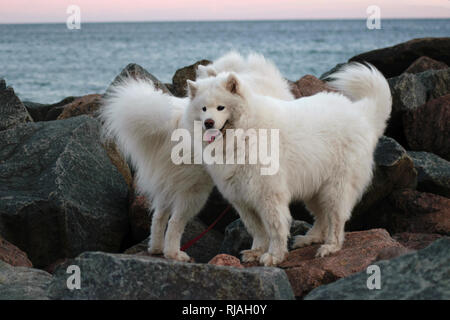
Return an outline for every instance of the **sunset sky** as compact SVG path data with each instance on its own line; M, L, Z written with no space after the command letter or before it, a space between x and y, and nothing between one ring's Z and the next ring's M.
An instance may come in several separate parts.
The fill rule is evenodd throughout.
M162 1L144 0L14 0L0 0L0 23L16 23L65 22L68 15L65 11L70 4L77 5L81 8L81 22L139 21L217 20L302 19L364 18L368 17L366 10L368 6L375 5L380 6L382 18L450 18L450 0L269 0L168 0Z

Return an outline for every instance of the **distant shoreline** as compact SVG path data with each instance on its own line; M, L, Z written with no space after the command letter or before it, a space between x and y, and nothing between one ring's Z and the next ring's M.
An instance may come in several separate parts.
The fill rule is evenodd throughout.
M227 19L221 20L172 20L150 21L87 21L82 24L139 24L156 23L154 24L163 23L210 23L217 22L226 23L253 22L251 23L260 22L266 23L269 22L296 22L300 21L304 22L311 21L317 22L322 21L326 22L335 21L364 21L368 18L365 17L361 18L325 18L297 19L262 19L234 20ZM0 25L59 25L57 24L65 25L67 22L18 22L6 23L0 22ZM420 18L403 18L383 18L383 21L395 21L432 20L450 20L450 18L428 18L424 17Z

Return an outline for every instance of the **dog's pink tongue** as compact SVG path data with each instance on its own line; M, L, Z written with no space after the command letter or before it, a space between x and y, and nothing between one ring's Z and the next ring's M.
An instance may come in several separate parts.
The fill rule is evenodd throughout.
M206 131L204 135L205 139L208 143L212 143L220 133L220 131L216 129L210 129Z

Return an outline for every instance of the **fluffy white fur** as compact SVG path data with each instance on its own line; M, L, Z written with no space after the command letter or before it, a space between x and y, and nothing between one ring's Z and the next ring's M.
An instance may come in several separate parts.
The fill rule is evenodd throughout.
M252 248L243 252L243 261L258 261L267 266L277 265L285 259L291 220L288 204L294 199L303 200L315 218L315 223L307 235L295 237L294 247L300 247L315 243L324 243L318 250L317 255L321 257L340 250L344 240L344 226L357 202L372 179L373 155L377 142L384 130L391 111L391 98L389 86L381 73L373 67L354 63L350 64L331 76L335 81L330 84L343 93L322 93L292 101L286 101L262 95L254 90L254 86L235 73L220 74L216 77L189 83L191 98L186 122L212 117L215 122L215 128L268 129L279 129L280 168L277 174L264 176L260 174L261 165L248 165L214 164L206 167L222 194L234 205L246 227L253 237ZM219 105L226 107L220 113L215 108ZM218 138L212 143L220 143Z
M187 222L202 209L213 187L213 182L202 165L174 165L171 160L171 151L174 144L170 138L174 129L181 128L191 129L193 123L185 123L181 121L186 108L189 103L189 98L179 98L167 95L154 88L152 83L140 80L128 79L113 88L110 94L105 98L101 113L106 135L114 137L123 153L130 158L136 171L136 182L138 190L146 195L150 201L153 211L149 252L153 254L163 253L165 257L182 261L189 261L189 256L180 250L180 240ZM286 81L274 65L262 56L253 54L245 58L233 51L207 67L208 73L202 66L199 71L199 77L211 77L223 71L234 71L251 83L257 92L269 92L279 99L293 100Z

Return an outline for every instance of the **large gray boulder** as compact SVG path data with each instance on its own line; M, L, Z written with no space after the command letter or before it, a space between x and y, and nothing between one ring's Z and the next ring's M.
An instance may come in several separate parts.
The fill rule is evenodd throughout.
M79 97L70 96L65 98L58 102L51 104L46 104L38 103L30 101L23 101L23 103L29 113L35 122L42 121L49 121L56 120L57 118L62 112L67 104L71 103Z
M426 152L419 152L409 151L408 155L413 159L415 167L418 172L418 189L421 191L429 192L450 198L450 162L434 154Z
M374 175L371 184L367 189L360 202L355 207L353 211L351 220L347 224L348 230L358 230L375 227L382 227L379 225L367 225L367 212L373 208L395 190L410 188L414 189L417 184L417 172L414 167L414 163L402 146L393 139L385 136L379 139L374 155L375 165Z
M441 38L420 38L401 43L394 46L379 49L363 53L351 58L350 61L368 62L374 65L388 78L400 75L417 59L423 56L429 57L438 61L445 62L448 66L450 63L450 37L443 37Z
M426 248L419 251L404 255L394 259L377 262L376 264L380 269L381 288L369 290L367 286L367 282L370 275L364 271L339 280L331 284L318 287L309 293L305 298L307 300L337 300L341 299L350 300L372 300L376 299L389 300L393 299L398 300L414 299L417 300L446 300L450 299L450 238L446 237L436 241Z
M270 268L260 267L243 269L205 264L187 263L178 262L155 257L94 252L85 252L70 263L79 266L81 277L81 290L69 290L66 285L67 277L66 268L62 267L56 270L55 277L49 287L49 294L52 299L118 299L122 300L167 299L191 300L204 299L294 299L293 293L286 275L284 271L278 268Z
M49 285L52 279L51 275L45 271L26 267L14 267L0 260L0 300L48 300L47 291Z
M111 162L99 140L100 132L99 122L86 116L82 116L65 120L16 125L13 129L0 132L0 235L26 252L35 267L42 267L48 265L60 258L73 257L84 251L95 250L118 252L129 229L127 218L127 186L122 176Z
M23 104L20 100L15 94L13 88L6 86L6 81L0 78L0 115L1 113L0 122L0 131L11 128L18 124L32 121L31 117Z
M423 105L428 101L450 93L450 68L438 70L429 70L418 74L404 73L397 77L388 79L389 84L392 96L392 111L388 126L386 130L386 135L394 138L403 145L406 145L406 140L404 137L404 133L402 117L406 112L410 112L418 108Z

